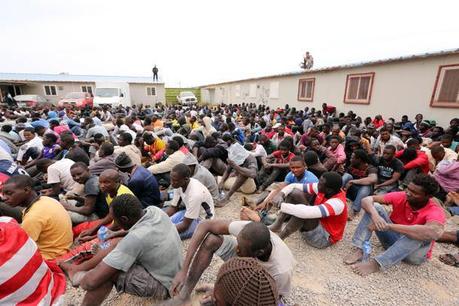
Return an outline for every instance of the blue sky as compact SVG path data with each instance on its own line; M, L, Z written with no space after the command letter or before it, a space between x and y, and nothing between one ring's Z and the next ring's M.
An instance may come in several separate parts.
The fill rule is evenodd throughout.
M459 24L457 20L459 1L299 1L161 1L49 0L35 1L16 0L2 2L0 13L0 26L3 42L0 52L0 72L19 72L89 74L149 76L153 65L157 63L162 78L168 86L191 86L299 70L299 63L305 51L309 50L315 58L315 67L321 67L345 64L455 48L459 48Z

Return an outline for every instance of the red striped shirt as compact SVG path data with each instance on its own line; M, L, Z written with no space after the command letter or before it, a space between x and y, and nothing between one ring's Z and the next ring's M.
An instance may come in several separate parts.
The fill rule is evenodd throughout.
M19 225L14 219L7 217L0 217L0 305L55 305L62 304L65 291L66 282L64 274L56 264L43 260L36 244Z

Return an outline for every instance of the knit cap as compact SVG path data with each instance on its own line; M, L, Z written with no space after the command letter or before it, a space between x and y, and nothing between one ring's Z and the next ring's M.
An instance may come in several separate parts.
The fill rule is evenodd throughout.
M218 273L217 279L214 288L224 300L227 305L250 306L264 306L277 305L278 293L275 281L272 277L260 263L255 258L241 257L235 257L223 264Z

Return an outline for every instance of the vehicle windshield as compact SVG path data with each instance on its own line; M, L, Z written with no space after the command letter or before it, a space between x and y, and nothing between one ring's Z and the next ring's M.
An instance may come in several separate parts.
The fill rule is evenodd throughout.
M83 92L71 92L67 94L66 93L65 98L70 99L76 99L85 98L85 93Z
M194 97L194 94L191 92L181 92L180 95L180 97Z
M118 97L119 95L119 89L117 88L96 88L95 92L95 96L100 97Z

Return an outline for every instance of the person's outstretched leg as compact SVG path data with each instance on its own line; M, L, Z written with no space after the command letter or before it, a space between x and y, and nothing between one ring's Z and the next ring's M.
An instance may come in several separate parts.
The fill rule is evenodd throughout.
M94 290L88 290L85 295L81 305L84 306L97 306L102 304L105 299L109 294L111 291L113 286L113 282L110 280L106 282Z
M115 248L118 243L122 238L114 238L109 240L110 244L108 248L104 249L99 249L95 255L91 258L89 260L85 261L78 265L74 264L66 263L60 263L59 265L61 268L67 275L73 286L79 286L81 280L86 272L96 267L103 259L107 255Z
M401 262L402 260L410 264L419 265L427 260L427 254L430 248L431 241L424 241L408 238L407 236L401 235L399 239L394 243L384 252L366 262L357 263L353 267L354 272L363 276L379 271L381 269L386 269Z
M199 280L201 276L205 270L210 265L212 258L214 254L220 247L223 243L223 237L213 234L209 234L202 243L199 249L196 253L192 262L186 279L183 286L180 291L178 298L182 300L186 300L190 297L192 292Z
M344 263L349 265L360 261L363 255L363 243L371 238L373 232L369 230L368 226L373 222L369 213L365 212L358 225L355 231L352 239L352 243L355 248L354 252L348 255L344 259ZM375 203L375 208L380 216L387 222L391 222L387 213L381 204Z

